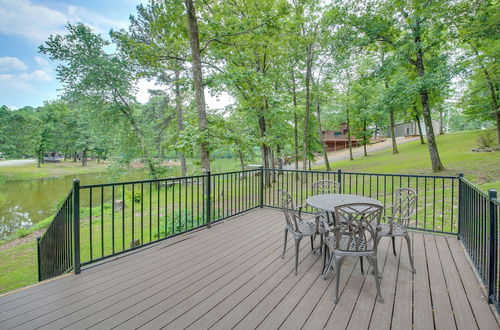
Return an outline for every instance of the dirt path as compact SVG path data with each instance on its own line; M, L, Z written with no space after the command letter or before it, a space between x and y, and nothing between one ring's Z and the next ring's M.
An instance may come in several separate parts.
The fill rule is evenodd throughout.
M36 159L24 159L20 160L8 160L0 161L0 167L5 166L19 166L28 164L32 164L36 163Z
M392 148L392 143L391 139L387 139L386 141L369 145L367 147L367 153L372 153L378 151L386 150ZM349 159L349 149L347 148L345 149L328 153L328 158L330 162L333 162L341 160ZM404 144L413 141L420 139L417 137L412 138L398 137L396 141L398 145ZM363 146L352 148L354 158L364 155ZM313 167L320 166L324 165L324 160L322 156L316 158L315 162L310 165ZM294 164L284 166L284 169L295 169L295 164ZM302 162L299 162L299 169L302 169Z

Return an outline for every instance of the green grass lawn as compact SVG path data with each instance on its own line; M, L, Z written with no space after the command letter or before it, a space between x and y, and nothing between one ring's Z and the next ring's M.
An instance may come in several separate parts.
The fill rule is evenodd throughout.
M23 180L72 175L105 172L109 163L103 162L98 163L89 161L88 166L83 167L80 162L65 161L67 162L42 164L38 169L36 163L16 166L0 166L0 181L5 180Z
M466 178L478 185L482 190L493 189L500 190L500 152L472 152L478 145L477 139L485 131L463 131L465 132L449 133L437 137L438 150L446 170L433 174L427 145L421 145L418 140L397 146L400 154L392 155L392 149L371 153L367 157L359 156L352 161L348 160L337 161L330 164L332 168L340 168L345 171L373 173L406 174L421 174L454 175L461 172L465 174ZM325 169L324 165L315 169Z

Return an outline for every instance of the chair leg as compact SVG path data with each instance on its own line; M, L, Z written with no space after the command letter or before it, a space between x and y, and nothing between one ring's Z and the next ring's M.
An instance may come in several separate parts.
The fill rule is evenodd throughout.
M298 273L298 265L299 249L301 238L295 238L295 273L296 277Z
M311 240L311 250L314 251L314 242L313 244L314 240L314 237L312 236L310 236Z
M285 227L284 234L284 245L282 257L283 259L286 251L287 239L287 237L288 229L286 228Z
M325 273L326 268L325 268L327 264L327 248L325 245L324 249L322 245L322 251L324 252L323 265L322 271L321 274L324 275Z
M378 265L377 258L376 256L374 257L369 257L374 268L374 275L377 292L377 300L381 303L383 303L384 302L383 298L381 294L380 285L380 280L381 278L378 271Z
M363 257L360 257L360 262L361 274L364 274L364 270Z
M405 237L407 243L409 259L411 267L411 270L414 274L416 271L414 265L413 256L411 248L411 243L410 238L408 232L406 232L404 237Z
M335 290L334 303L337 304L338 300L338 294L340 279L340 270L342 262L338 257L334 256L332 256L332 259L334 259L336 274L336 281Z
M332 265L335 261L333 253L328 252L329 258L323 273L323 279L326 280L328 273L330 270ZM326 252L324 253L326 254ZM326 257L326 255L324 256Z
M397 254L396 251L395 242L395 238L393 235L391 238L392 242L393 253L396 257Z

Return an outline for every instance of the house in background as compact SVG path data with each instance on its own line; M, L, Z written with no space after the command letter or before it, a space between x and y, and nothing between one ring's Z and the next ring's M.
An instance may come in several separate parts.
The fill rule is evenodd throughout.
M327 151L335 151L347 148L349 147L348 141L347 130L347 123L341 123L341 124L338 130L323 130L322 132L323 142L325 143ZM351 142L353 147L360 146L360 141L355 136L351 135Z
M414 121L407 122L395 124L395 137L419 136L418 122ZM438 135L440 131L440 121L432 119L432 123L435 135ZM426 128L423 120L421 120L420 123L422 129L422 133L425 137L426 132ZM391 130L389 126L387 129L387 136L391 138Z

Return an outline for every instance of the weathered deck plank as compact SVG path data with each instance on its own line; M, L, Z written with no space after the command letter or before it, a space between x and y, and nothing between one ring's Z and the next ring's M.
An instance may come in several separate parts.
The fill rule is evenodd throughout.
M294 252L291 238L284 260L281 256L284 220L281 211L272 209L261 209L252 211L213 227L179 236L95 266L87 267L79 276L69 276L0 297L0 329L60 328L79 329L143 328L200 329L254 328L269 329L312 329L337 328L368 329L407 328L424 329L429 328L498 329L498 324L457 238L411 233L417 273L411 274L405 240L397 240L398 256L393 255L389 239L384 239L379 246L379 266L383 274L381 287L385 303L378 303L371 269L365 261L365 274L361 274L358 258L348 258L342 266L338 304L332 303L335 280L331 273L325 281L320 275L323 259L311 253L309 242L304 240L300 254L299 275L293 275Z

